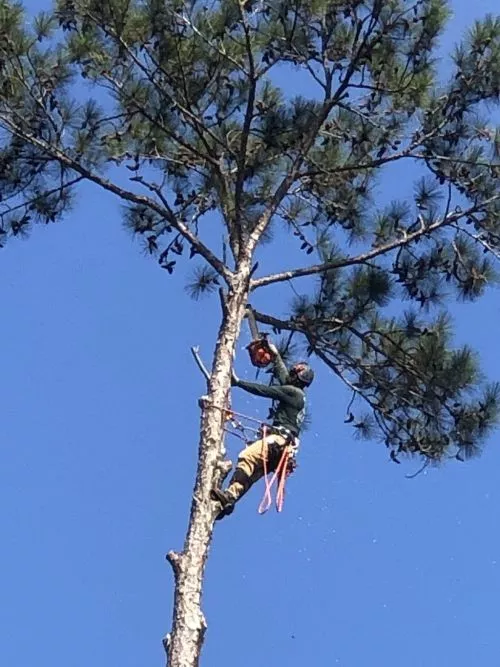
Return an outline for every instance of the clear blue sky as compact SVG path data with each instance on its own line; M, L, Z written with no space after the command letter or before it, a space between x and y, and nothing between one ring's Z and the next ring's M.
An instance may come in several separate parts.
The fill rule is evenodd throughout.
M182 545L195 471L198 423L197 399L204 387L188 353L190 344L199 344L208 357L219 317L216 302L191 303L184 293L181 273L172 279L141 253L121 227L117 202L87 186L74 213L62 224L35 230L28 242L12 242L0 254L1 292L0 459L0 664L6 667L151 667L165 662L160 638L171 627L172 579L163 554ZM239 667L298 666L387 667L498 667L500 658L499 432L493 436L481 458L465 465L454 464L407 481L404 475L416 467L390 464L383 446L353 440L350 428L342 424L347 396L335 379L322 372L310 394L314 423L303 443L299 470L290 482L284 514L259 517L256 512L262 488L254 489L231 518L217 526L207 571L204 607L209 625L202 666L235 664ZM498 291L475 305L457 308L458 340L475 345L492 380L500 378ZM455 13L442 47L447 50L473 18L499 7L494 0L452 2ZM265 403L239 396L238 404L245 412L265 414ZM246 373L242 341L238 369ZM47 6L33 0L26 5L32 10ZM234 457L239 447L236 440L228 445Z

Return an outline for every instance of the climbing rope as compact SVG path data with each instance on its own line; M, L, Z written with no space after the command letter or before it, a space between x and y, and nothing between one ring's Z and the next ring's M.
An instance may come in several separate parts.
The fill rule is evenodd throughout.
M266 425L263 425L262 444L262 456L264 472L265 488L264 496L259 506L258 511L260 515L264 513L272 506L272 497L271 490L276 480L278 480L278 485L276 497L276 508L278 512L282 511L284 501L285 487L286 479L289 473L289 460L291 456L289 446L285 443L281 457L274 473L270 480L269 479L267 467L268 449Z

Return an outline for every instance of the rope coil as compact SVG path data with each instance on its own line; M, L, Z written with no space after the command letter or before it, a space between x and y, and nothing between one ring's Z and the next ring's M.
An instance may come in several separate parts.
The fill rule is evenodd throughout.
M258 508L258 514L264 514L272 506L272 498L271 489L277 479L278 485L276 497L276 510L281 513L284 504L285 486L286 479L289 473L288 464L291 456L289 446L285 445L278 464L274 473L269 481L267 466L268 452L266 425L263 425L263 433L262 438L263 448L262 455L264 472L265 488L264 496Z

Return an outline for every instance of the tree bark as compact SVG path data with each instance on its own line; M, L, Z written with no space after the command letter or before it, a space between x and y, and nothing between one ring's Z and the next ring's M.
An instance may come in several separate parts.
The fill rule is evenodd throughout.
M226 475L229 469L224 459L224 406L226 406L231 384L231 374L235 347L248 298L250 274L250 259L245 259L239 266L225 300L225 307L216 345L208 393L200 403L202 407L197 472L187 533L182 553L171 552L166 556L173 568L175 588L172 631L163 639L167 655L167 667L198 667L206 626L206 622L201 607L202 589L205 565L212 536L217 507L209 495L213 485Z

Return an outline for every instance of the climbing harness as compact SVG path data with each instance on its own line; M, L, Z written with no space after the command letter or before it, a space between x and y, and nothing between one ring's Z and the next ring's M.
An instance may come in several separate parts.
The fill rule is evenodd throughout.
M231 411L230 425L233 430L226 426L224 428L225 432L244 441L247 445L259 437L262 442L262 460L264 472L264 479L265 487L264 496L258 508L258 514L264 514L272 506L272 488L277 481L275 504L277 512L281 512L284 504L286 481L289 475L293 473L297 465L296 460L296 453L298 449L298 439L290 432L282 427L270 426L264 422L239 412ZM273 434L280 435L286 438L278 463L272 475L268 469L269 457L269 444L266 438ZM212 403L213 407L227 413L227 409L221 408ZM244 423L244 421L258 424L258 428ZM246 431L252 432L252 438L247 438Z
M271 350L267 339L267 335L258 331L254 310L249 306L247 306L247 314L252 340L247 347L252 365L258 368L264 368L270 364L274 359L275 355Z

